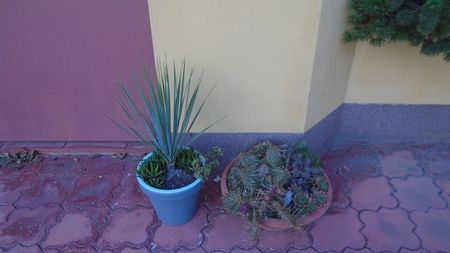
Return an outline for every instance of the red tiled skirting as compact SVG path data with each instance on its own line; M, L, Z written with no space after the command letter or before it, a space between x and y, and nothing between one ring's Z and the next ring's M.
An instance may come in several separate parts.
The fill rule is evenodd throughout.
M151 147L147 147L143 145L132 142L96 142L92 141L80 142L67 142L57 141L51 142L39 141L35 142L31 141L29 142L0 142L0 149L1 153L8 152L17 152L23 150L35 150L42 154L106 154L114 154L125 153L138 155L143 154L151 150Z

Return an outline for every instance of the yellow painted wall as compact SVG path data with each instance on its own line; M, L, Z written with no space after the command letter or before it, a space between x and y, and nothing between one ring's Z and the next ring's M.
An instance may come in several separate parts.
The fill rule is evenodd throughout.
M358 43L356 48L353 65L349 82L345 102L354 103L380 103L403 104L450 104L450 63L446 63L441 57L429 57L421 55L418 48L412 47L407 44L392 44L388 46L379 48L372 47L367 43Z
M325 0L322 7L319 31L317 43L313 74L311 84L305 130L308 130L338 107L344 102L347 86L352 65L353 56L355 47L355 43L344 43L342 40L342 33L347 29L348 0Z
M179 59L186 57L189 63L205 71L203 92L208 90L208 86L217 83L216 89L210 98L208 105L199 121L199 125L203 125L223 115L228 117L210 130L217 132L303 132L305 124L319 22L322 0L285 0L281 1L267 0L149 0L153 43L156 57L167 55L167 59Z
M380 48L374 48L365 43L352 44L342 42L342 34L347 26L347 0L285 0L281 1L265 0L189 0L149 0L153 42L155 55L177 60L186 57L190 65L205 71L203 96L213 84L217 85L199 122L200 127L224 115L228 117L209 131L216 132L305 132L343 103L373 103L450 104L450 64L437 57L427 57L420 55L419 50L406 44L394 44Z

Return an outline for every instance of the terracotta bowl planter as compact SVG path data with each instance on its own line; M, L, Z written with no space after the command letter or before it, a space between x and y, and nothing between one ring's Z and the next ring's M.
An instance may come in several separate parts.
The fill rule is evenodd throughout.
M306 217L300 219L298 222L299 225L302 226L309 224L313 222L322 216L329 208L331 204L333 193L331 182L327 174L325 172L324 175L325 179L329 186L327 194L327 199L325 204L314 213ZM271 231L281 231L286 230L291 228L290 224L280 219L270 218L265 218L260 225L264 230ZM228 174L230 170L238 160L239 156L235 158L227 165L222 174L221 181L221 191L223 196L227 195L229 191L228 192L227 180Z

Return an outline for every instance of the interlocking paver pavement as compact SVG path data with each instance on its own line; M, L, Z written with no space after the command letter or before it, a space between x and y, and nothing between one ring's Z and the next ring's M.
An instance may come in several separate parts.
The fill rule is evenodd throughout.
M391 181L393 185L396 189L395 195L400 202L400 206L410 211L417 210L427 211L430 208L444 208L446 204L445 200L439 194L440 190L433 182L432 178L422 177L410 177L405 180L401 179L394 179Z
M350 208L345 209L331 209L327 215L319 219L316 224L312 229L311 232L313 239L313 245L315 249L319 250L319 252L324 252L332 250L340 252L349 247L358 249L364 247L365 243L365 237L359 232L363 227L363 223L358 218L358 212Z
M362 232L367 238L369 248L377 252L382 252L386 251L391 252L398 252L403 247L405 248L416 249L420 247L420 242L418 237L413 233L414 225L408 218L406 211L399 209L387 209L383 208L378 211L365 211L361 212L360 217L361 221L366 225L362 231Z
M258 239L253 240L246 230L248 224L239 217L231 216L223 211L218 183L211 180L205 184L199 209L194 219L182 227L170 227L160 223L151 205L137 186L134 170L139 158L131 155L122 160L112 156L80 155L76 156L44 156L42 161L27 165L21 169L5 168L0 169L0 251L15 252L174 252L182 253L238 252L343 253L375 253L380 252L403 253L450 253L450 148L445 144L410 144L368 145L339 146L323 155L323 164L333 184L334 192L332 207L325 215L313 224L296 231L272 232L262 231Z

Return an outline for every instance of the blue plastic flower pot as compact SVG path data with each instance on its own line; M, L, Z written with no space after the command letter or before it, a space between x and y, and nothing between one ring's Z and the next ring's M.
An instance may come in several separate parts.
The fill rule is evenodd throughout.
M168 190L158 189L150 186L141 179L142 178L137 177L140 188L149 199L151 202L160 220L165 224L173 226L179 226L188 223L194 216L197 209L198 200L200 191L203 184L203 180L197 179L190 184L181 188ZM145 161L151 157L153 153L150 153L138 164L137 171L143 163Z

